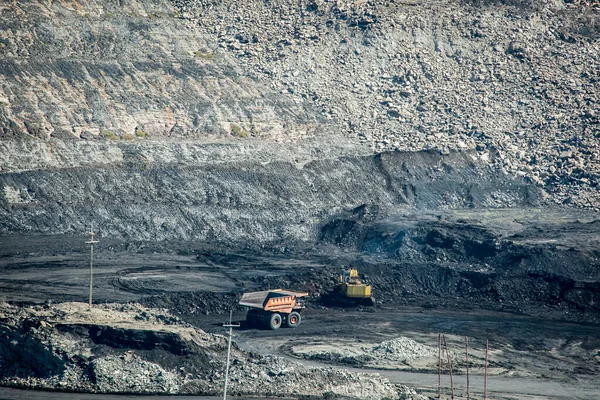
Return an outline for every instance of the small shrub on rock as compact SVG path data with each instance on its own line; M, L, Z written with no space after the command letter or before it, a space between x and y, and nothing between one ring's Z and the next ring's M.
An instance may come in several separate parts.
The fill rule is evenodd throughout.
M136 129L135 132L135 136L139 138L146 138L147 134L143 131L139 129Z
M116 140L116 141L120 140L120 138L119 136L114 134L112 131L108 130L102 130L102 132L101 132L104 137L111 140Z
M231 133L235 136L239 137L244 138L248 137L250 134L250 132L242 128L239 125L233 124L231 126Z

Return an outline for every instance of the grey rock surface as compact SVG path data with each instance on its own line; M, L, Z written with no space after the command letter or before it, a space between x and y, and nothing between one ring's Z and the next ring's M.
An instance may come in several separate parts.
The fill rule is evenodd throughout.
M109 141L176 138L181 139L230 136L301 137L311 133L317 121L304 105L278 95L263 82L245 73L230 55L218 51L216 42L180 17L178 10L168 1L85 1L81 2L46 2L26 1L6 2L0 6L2 25L0 32L0 134L4 138L58 138L66 140L105 140Z
M270 151L273 159L289 158L270 144L301 143L314 160L328 154L334 157L368 152L437 150L442 153L475 149L501 172L546 189L550 202L598 209L599 56L598 5L596 1L469 1L465 0L423 1L381 1L219 2L200 0L105 2L90 0L77 3L54 2L44 3L22 0L1 5L0 67L0 171L108 166L122 167L122 162L136 164L197 164L199 160L254 160L255 152L239 151L244 147L263 148L261 162ZM8 202L28 204L33 188L2 187L0 191ZM206 152L200 144L232 141L240 146L211 147ZM320 137L318 144L306 139Z
M100 235L136 240L194 240L253 248L269 245L293 246L337 235L333 219L353 221L386 217L393 213L404 213L411 209L493 208L538 205L545 201L543 192L520 178L513 178L497 172L477 151L451 153L444 156L435 151L415 153L396 152L372 155L306 159L299 150L293 157L295 147L279 148L280 154L289 154L288 159L270 161L265 153L255 152L254 161L175 162L178 157L217 157L220 149L227 155L239 151L251 154L244 148L217 146L199 147L195 154L185 147L177 146L170 149L173 163L139 164L139 156L149 148L130 145L123 166L94 168L90 167L20 172L0 174L0 187L4 187L4 197L0 199L0 231L7 233L27 232L33 234L79 234L94 224Z
M218 38L221 47L237 55L240 64L269 80L285 96L316 103L326 117L342 125L347 135L369 143L373 150L398 149L405 151L436 149L494 148L500 151L496 166L512 175L526 176L533 182L551 187L555 202L597 208L597 164L599 121L599 7L597 2L531 1L340 1L314 1L267 3L259 1L232 3L203 0L175 0L175 4L201 31Z

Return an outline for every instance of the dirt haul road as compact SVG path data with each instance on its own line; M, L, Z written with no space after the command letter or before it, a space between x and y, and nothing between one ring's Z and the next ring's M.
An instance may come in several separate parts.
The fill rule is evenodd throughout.
M480 310L428 310L412 307L399 308L384 306L371 310L366 308L358 310L338 309L307 310L301 326L296 329L281 329L277 331L246 329L243 324L244 312L234 315L243 325L234 337L239 346L247 351L286 356L313 365L334 364L344 366L350 370L378 372L393 382L410 386L429 396L437 396L437 360L438 332L445 332L453 364L453 380L457 396L466 396L465 344L464 337L469 336L470 390L472 396L483 396L483 364L485 357L485 339L490 343L488 379L488 397L507 399L523 398L574 399L589 399L598 396L600 388L595 377L598 372L598 360L585 355L586 348L599 346L597 327L520 316L512 314ZM201 329L214 333L224 332L221 326L222 316L195 318ZM445 361L442 366L442 392L450 396L450 382L448 365ZM370 360L365 349L384 348L383 357L372 351Z

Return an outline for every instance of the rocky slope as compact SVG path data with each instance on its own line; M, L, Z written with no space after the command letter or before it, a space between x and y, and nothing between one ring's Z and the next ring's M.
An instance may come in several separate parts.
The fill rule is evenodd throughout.
M269 155L253 152L256 161L198 162L194 165L176 163L157 166L139 164L148 148L130 147L126 167L81 168L0 174L0 186L4 187L5 200L0 202L0 230L6 232L27 232L33 234L83 233L92 222L103 235L135 240L201 240L206 243L230 244L242 248L261 248L266 245L291 246L318 240L322 234L320 229L334 219L353 219L367 222L411 209L444 208L533 206L543 201L543 192L520 179L513 179L498 173L489 165L489 153L467 152L453 153L443 156L436 152L400 153L308 160L298 151L292 160L269 161ZM236 147L215 146L194 154L187 150L187 158L216 155L221 151L229 155ZM284 150L292 154L294 148L280 149L280 157Z
M175 139L218 137L232 133L242 137L248 134L273 138L303 136L315 129L314 115L306 111L304 105L278 95L265 84L248 76L228 54L215 54L213 40L180 18L178 11L167 1L99 1L67 2L59 1L41 2L24 0L4 3L0 6L1 23L0 36L0 131L4 141L10 137L75 140L90 140L98 136L108 140ZM10 163L2 166L2 170L14 168Z
M527 1L345 1L309 0L297 2L217 2L209 0L176 0L175 4L200 30L218 38L223 51L237 55L240 64L267 80L285 96L317 104L326 117L342 125L346 134L368 142L375 150L392 149L408 150L488 147L499 150L498 167L511 174L527 176L533 181L550 187L557 202L572 202L582 206L595 206L597 202L598 147L599 121L600 22L598 2ZM574 191L564 187L571 185L578 186Z
M493 166L508 175L521 176L551 193L550 201L596 209L598 205L599 30L597 1L526 0L470 1L465 0L379 1L305 0L297 2L241 2L201 0L41 2L21 0L0 5L0 172L37 169L112 165L155 164L196 162L199 152L211 161L215 147L199 150L201 142L234 142L233 146L220 152L218 159L254 159L254 153L240 155L246 146L261 147L264 142L299 141L314 136L323 138L307 145L315 159L323 149L333 156L387 150L416 151L425 149L493 151ZM14 185L1 189L7 202L28 200ZM289 157L266 145L262 154L274 153L273 159ZM339 153L329 147L329 139L347 149Z
M225 337L208 334L181 322L164 311L148 309L135 304L107 304L88 310L86 303L61 303L60 304L30 307L17 307L4 304L0 306L0 384L10 386L110 393L215 394L222 392L225 353L227 345ZM330 368L312 368L278 358L245 353L233 346L229 394L269 396L341 396L354 399L411 398L411 389L396 387L377 375L357 374Z

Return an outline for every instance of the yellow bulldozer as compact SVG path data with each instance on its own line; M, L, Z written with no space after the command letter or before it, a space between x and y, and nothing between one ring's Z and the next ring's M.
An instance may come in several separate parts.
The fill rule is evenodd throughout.
M324 297L324 301L342 305L354 305L375 306L375 299L372 295L372 289L371 285L365 283L360 279L358 271L355 267L342 272L338 279L338 282L333 291Z

